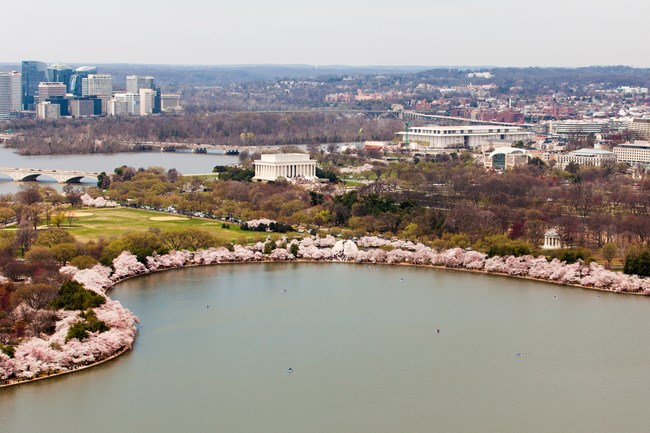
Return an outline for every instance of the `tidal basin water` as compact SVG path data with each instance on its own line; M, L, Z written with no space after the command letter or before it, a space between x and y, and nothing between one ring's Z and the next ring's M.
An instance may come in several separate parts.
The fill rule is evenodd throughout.
M310 433L554 432L647 432L650 421L646 408L650 405L650 299L584 290L504 277L418 268L336 264L246 264L184 269L124 281L110 293L140 316L140 331L134 351L111 363L63 377L0 390L0 430L4 432L145 432Z

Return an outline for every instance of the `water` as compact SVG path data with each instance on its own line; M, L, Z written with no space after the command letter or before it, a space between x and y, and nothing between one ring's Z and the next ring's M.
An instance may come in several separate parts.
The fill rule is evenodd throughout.
M198 174L211 172L214 166L231 164L240 162L238 157L212 153L204 154L195 154L188 152L150 152L103 154L69 155L45 155L23 156L17 154L11 149L0 147L0 167L12 167L46 169L75 170L112 173L115 168L124 165L140 168L146 168L154 166L169 169L174 168L184 174ZM20 182L1 181L8 178L0 173L0 194L15 193L18 189ZM96 181L84 177L86 183L94 184ZM47 182L48 186L53 182Z
M116 361L84 372L0 391L0 424L4 433L89 431L322 433L469 432L647 432L650 379L646 365L650 355L650 300L501 277L425 269L334 264L248 264L178 270L130 280L116 287L112 294L142 319L135 350Z

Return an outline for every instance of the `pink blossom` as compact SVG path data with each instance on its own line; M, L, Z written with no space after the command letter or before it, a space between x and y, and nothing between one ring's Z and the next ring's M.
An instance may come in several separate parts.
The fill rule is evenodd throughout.
M332 235L328 235L322 238L316 237L314 240L314 245L318 246L319 247L332 247L334 246L336 242L336 238Z
M114 281L118 281L124 278L148 272L150 271L141 263L137 259L135 255L128 251L123 251L120 255L113 260L113 266L115 270L111 278Z
M3 380L7 379L14 374L14 361L8 356L1 352L0 353L0 379Z

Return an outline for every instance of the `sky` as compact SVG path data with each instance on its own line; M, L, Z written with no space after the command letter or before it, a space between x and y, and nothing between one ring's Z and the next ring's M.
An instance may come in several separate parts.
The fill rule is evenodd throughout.
M402 0L331 0L316 2L293 0L112 0L108 2L81 0L52 1L32 0L28 2L8 1L2 8L3 20L0 31L0 63L30 60L76 64L117 63L222 65L245 64L365 65L474 66L560 66L619 65L650 67L650 57L647 53L647 18L650 14L650 2L635 0Z

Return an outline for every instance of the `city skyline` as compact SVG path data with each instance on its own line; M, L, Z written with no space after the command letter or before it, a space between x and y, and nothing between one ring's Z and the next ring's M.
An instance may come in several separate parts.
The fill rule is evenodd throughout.
M625 19L615 19L611 3L600 0L588 2L550 0L543 5L503 0L453 2L413 0L404 7L385 0L345 2L334 0L324 5L306 5L295 0L280 0L269 5L256 0L226 5L220 2L210 4L189 0L179 5L170 1L129 3L119 0L102 13L103 21L70 18L69 11L75 7L58 8L41 0L35 0L32 6L40 12L30 17L28 29L24 20L8 20L0 30L0 38L19 42L4 44L0 63L14 63L28 59L41 59L47 62L64 61L69 64L124 63L143 64L216 65L290 64L365 66L369 65L478 66L554 66L625 65L650 68L650 60L639 54L639 44L644 38L644 18L650 6L627 0L616 2L617 10L626 11ZM44 43L40 34L55 22L66 23L71 40ZM21 6L13 2L3 8L7 16L22 16Z

